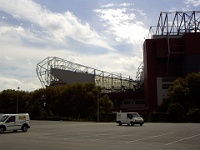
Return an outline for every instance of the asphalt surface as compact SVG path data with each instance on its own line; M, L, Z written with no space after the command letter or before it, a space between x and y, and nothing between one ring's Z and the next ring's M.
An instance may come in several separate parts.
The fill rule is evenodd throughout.
M85 122L76 122L54 121L31 121L31 127L26 133L19 131L15 133L11 132L5 132L4 134L0 134L0 149L3 150L135 150L178 150L200 150L200 124L186 123L146 123L142 126L137 125L133 126L119 126L115 123L107 123Z

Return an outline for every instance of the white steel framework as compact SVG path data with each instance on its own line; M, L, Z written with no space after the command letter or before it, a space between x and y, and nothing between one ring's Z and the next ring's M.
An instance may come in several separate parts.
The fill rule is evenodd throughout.
M54 76L51 72L52 69L64 70L73 72L81 74L86 74L93 75L94 79L93 83L97 84L96 85L101 87L104 92L108 92L126 90L134 90L135 88L136 82L129 76L118 74L111 73L104 71L100 71L100 70L89 67L75 63L56 57L48 57L43 60L37 64L37 68L36 69L37 75L43 87L46 87L51 85L54 83L58 82L60 79Z
M186 33L193 33L200 32L200 11L178 11L176 12L161 12L158 21L157 26L151 26L149 31L149 35L168 35L172 36L173 35L180 36Z

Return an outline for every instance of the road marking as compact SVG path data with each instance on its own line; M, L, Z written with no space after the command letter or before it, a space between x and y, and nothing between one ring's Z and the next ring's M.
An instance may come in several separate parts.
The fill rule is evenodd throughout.
M88 139L93 142L98 140L100 139Z
M135 133L133 134L122 135L118 135L122 137L132 136L136 136L141 133Z
M192 136L180 139L176 141L175 141L165 144L166 146L180 142L184 140L186 140L194 138L200 136L200 134L198 134L193 136Z
M149 136L139 139L131 141L127 141L126 143L130 143L139 141L148 139L155 138L163 136L170 134L173 134L175 132L169 132L171 133L167 133L153 136Z
M96 136L108 136L113 134L96 134Z

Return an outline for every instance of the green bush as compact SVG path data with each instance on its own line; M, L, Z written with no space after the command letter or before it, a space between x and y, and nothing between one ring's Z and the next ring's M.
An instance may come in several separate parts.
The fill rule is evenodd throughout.
M184 108L181 104L177 103L172 103L174 104L170 104L169 107L168 111L169 115L169 121L172 122L185 122L185 113Z
M157 122L167 122L168 120L168 113L162 112L155 112L153 113L152 114L152 118L151 116L152 120L152 121Z
M187 118L189 122L196 122L197 123L198 122L199 124L200 120L200 109L196 108L193 108L189 110L187 114Z
M99 114L99 121L102 122L115 122L116 120L116 114L112 113L108 113L110 114Z

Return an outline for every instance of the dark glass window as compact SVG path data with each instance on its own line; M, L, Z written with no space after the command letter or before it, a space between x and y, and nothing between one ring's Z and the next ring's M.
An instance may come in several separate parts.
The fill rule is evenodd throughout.
M8 122L15 122L15 116L11 116L7 121Z

